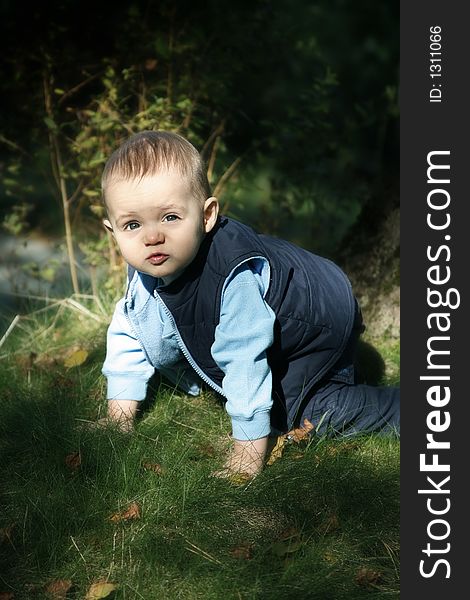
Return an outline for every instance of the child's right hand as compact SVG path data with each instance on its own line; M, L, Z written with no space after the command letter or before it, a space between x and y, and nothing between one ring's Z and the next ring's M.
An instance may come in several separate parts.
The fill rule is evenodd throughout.
M112 426L116 427L125 433L131 432L134 427L134 421L138 411L138 401L128 400L109 400L107 416L92 422L87 422L87 429L97 429Z

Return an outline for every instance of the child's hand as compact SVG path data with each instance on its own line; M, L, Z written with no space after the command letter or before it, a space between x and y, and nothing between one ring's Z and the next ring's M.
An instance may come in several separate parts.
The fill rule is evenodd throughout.
M231 450L227 461L223 470L214 474L217 476L224 477L228 477L235 474L241 474L249 477L253 477L260 473L263 467L268 445L268 438L264 437L256 440L234 440L234 444Z
M110 400L108 403L108 412L106 416L96 421L85 421L87 429L94 430L109 427L116 427L123 432L126 433L132 432L134 427L134 422L138 409L138 401L128 400Z
M139 402L134 400L108 400L108 414L104 421L109 423L116 424L123 432L129 432L133 430L135 418L137 414Z

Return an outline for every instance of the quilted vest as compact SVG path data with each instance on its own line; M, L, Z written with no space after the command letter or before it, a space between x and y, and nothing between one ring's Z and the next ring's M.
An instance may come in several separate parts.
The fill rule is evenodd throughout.
M291 428L303 401L316 383L325 377L341 356L350 336L355 316L355 301L348 278L334 263L286 241L256 233L253 229L230 218L221 217L212 232L206 236L196 258L178 279L158 292L173 316L180 334L193 359L208 378L221 386L224 375L213 359L210 350L215 338L215 330L219 322L222 291L225 280L236 266L254 257L264 257L270 264L270 282L265 299L276 315L274 330L275 339L268 351L268 360L273 376L273 425L279 429Z

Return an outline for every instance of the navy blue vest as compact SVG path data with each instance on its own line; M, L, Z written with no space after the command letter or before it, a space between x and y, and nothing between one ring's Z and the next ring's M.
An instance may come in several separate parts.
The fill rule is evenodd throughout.
M271 278L265 299L276 315L274 343L268 351L268 360L273 376L273 426L279 429L291 428L303 400L307 398L313 386L325 377L338 360L346 346L353 326L355 311L355 301L348 278L334 263L298 247L286 241L258 234L251 228L232 219L221 217L212 232L206 236L194 261L177 280L159 291L160 296L172 313L181 336L195 361L207 376L220 386L224 375L213 359L210 351L219 320L222 289L227 277L238 264L254 257L264 257L269 261Z

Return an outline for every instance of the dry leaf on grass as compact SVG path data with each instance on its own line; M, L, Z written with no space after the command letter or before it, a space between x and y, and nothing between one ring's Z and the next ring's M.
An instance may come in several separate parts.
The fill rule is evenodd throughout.
M72 580L55 580L46 585L45 591L55 600L66 600L67 595L68 591L72 588Z
M298 443L309 438L310 434L314 430L314 426L308 419L304 419L303 425L300 427L292 430L287 433L287 439L293 442Z
M85 600L98 600L109 597L117 588L116 584L105 582L98 582L91 585L87 593Z
M314 429L314 425L307 419L304 419L303 426L290 430L287 434L279 436L278 437L274 446L271 450L266 461L266 465L271 465L283 455L286 443L298 443L309 438L310 434ZM302 454L297 454L292 458L298 459L302 457Z
M159 463L146 462L142 462L142 467L146 470L151 471L159 475L160 475L164 474L165 470Z
M14 593L10 592L0 592L0 600L14 600Z
M88 352L84 349L79 348L75 348L67 354L64 358L63 363L65 367L70 368L76 367L81 365L85 362L88 357Z
M325 452L326 456L332 457L336 457L338 455L342 453L348 453L353 452L357 450L362 446L356 441L351 441L347 442L338 442L340 443L333 442L325 447Z
M234 547L230 552L231 556L237 559L250 560L253 556L253 544L249 543L243 543Z
M206 443L202 443L202 444L197 445L196 450L200 458L212 458L216 456L217 456L217 452L214 446L210 444Z
M131 520L139 519L141 515L139 506L136 502L132 502L125 511L123 511L113 514L109 519L113 522L119 522Z
M79 451L68 454L65 458L65 463L68 468L72 471L76 471L80 468L81 464L81 456Z
M188 459L195 462L204 460L216 457L219 453L213 445L206 443L201 443L192 447L188 455Z
M377 584L382 580L382 574L367 567L361 567L358 571L356 575L356 583L363 587L377 587Z
M278 437L274 446L270 452L268 458L266 462L267 465L271 465L277 460L282 457L285 447L286 439L286 435L278 436Z

